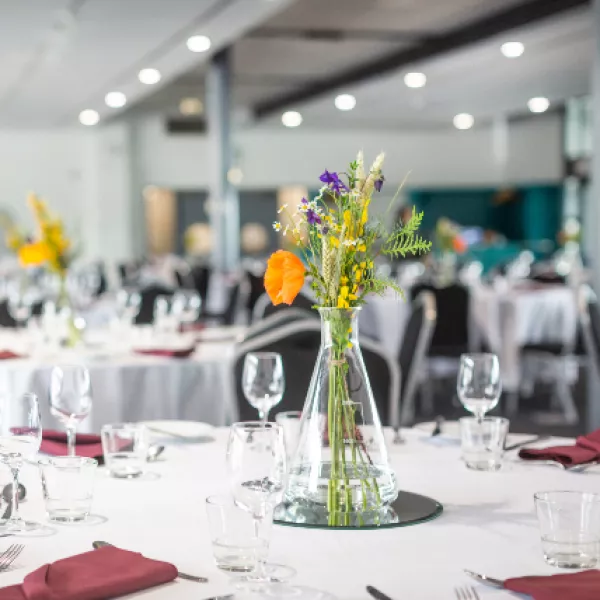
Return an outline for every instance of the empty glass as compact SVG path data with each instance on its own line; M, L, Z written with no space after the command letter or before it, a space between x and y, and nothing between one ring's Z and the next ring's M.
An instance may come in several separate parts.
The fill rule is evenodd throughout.
M547 563L555 567L583 569L596 567L600 562L600 495L586 492L570 491L552 491L535 493L534 498L540 529L543 554Z
M90 413L92 408L92 391L89 371L83 365L65 365L53 367L51 377L49 398L51 414L65 426L67 432L68 456L75 456L76 450L76 430L80 422L84 420Z
M121 289L117 293L117 315L120 321L129 325L132 325L139 313L141 306L141 297L140 293L134 290Z
M230 573L249 573L255 570L259 561L265 561L268 553L272 522L272 517L261 520L257 530L254 518L251 513L237 505L231 496L211 496L205 500L214 556L217 567L221 570Z
M146 465L146 461L149 444L147 429L144 425L138 424L125 423L106 425L101 428L101 436L104 459L111 475L116 478L135 478L143 475Z
M487 412L493 409L498 403L501 393L501 383L499 362L497 356L493 354L462 354L460 361L460 366L457 383L457 391L459 399L465 408L481 420Z
M93 496L94 480L98 462L91 458L67 456L65 457L53 457L40 461L40 466L43 494L47 513L50 520L58 522L69 523L84 521L90 514Z
M489 417L481 419L469 417L460 419L462 457L467 467L474 470L493 471L501 468L504 452L505 443L509 427L509 422L506 418L494 417Z
M155 301L154 306L154 329L158 337L164 340L170 336L175 334L177 329L177 318L172 314L170 297L164 296L158 296Z
M39 524L23 520L19 515L18 489L19 485L19 471L24 461L33 459L37 453L41 444L42 430L38 398L35 394L27 393L20 396L0 395L0 461L8 466L13 476L12 491L12 511L10 517L0 521L0 533L20 533L34 530L40 528Z
M282 428L288 463L292 459L299 441L300 435L302 411L285 411L277 414L275 418L277 424Z
M263 422L267 422L270 409L281 401L285 387L285 383L282 359L280 354L272 352L259 352L257 353L248 353L245 358L242 379L242 386L243 392L250 405L257 409L259 413L259 417Z
M201 298L197 291L191 290L179 290L174 296L172 302L172 313L183 326L194 324L198 319L200 315L201 305Z

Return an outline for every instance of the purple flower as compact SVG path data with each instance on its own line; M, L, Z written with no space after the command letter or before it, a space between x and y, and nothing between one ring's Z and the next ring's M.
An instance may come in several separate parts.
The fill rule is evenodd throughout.
M308 203L308 201L304 196L301 200L301 204L307 205Z
M383 175L380 175L380 179L379 177L374 183L374 186L378 193L379 192L380 192L384 183L385 179Z
M310 225L321 224L321 219L319 215L315 210L309 209L306 214L308 224Z
M322 235L327 235L329 231L329 227L325 225L325 226L322 227L321 232Z
M348 191L347 187L340 179L337 173L325 170L319 178L321 182L328 184L334 192L340 193L340 191Z

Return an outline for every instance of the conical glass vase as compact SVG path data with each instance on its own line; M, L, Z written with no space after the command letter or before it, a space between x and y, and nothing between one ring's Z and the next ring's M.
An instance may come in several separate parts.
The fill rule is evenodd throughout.
M358 341L358 309L321 308L321 345L303 411L299 443L294 457L290 464L284 502L279 512L279 518L287 522L336 527L356 527L380 524L396 517L389 506L397 497L396 476L389 466L382 428Z

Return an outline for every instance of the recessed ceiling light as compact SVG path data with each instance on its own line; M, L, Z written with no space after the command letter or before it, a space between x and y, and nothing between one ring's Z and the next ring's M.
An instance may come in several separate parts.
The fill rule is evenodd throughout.
M520 42L513 41L504 43L501 47L501 51L504 56L508 58L516 58L521 56L524 52L524 45Z
M82 111L79 115L79 119L80 123L87 126L91 126L96 125L99 121L99 113L92 109L87 109Z
M297 127L301 124L303 120L302 116L299 112L295 111L288 111L282 114L281 120L283 124L287 127Z
M185 116L191 116L198 115L202 113L204 108L202 101L198 98L192 97L188 97L181 100L179 106L180 113Z
M548 98L544 97L534 97L529 100L527 104L530 111L534 113L543 113L549 108L550 104Z
M344 111L348 111L353 109L356 105L356 99L353 95L349 94L341 94L336 97L334 102L337 109Z
M209 50L211 46L211 42L210 38L204 35L195 35L188 38L187 43L187 48L191 51L196 53L200 53L205 52Z
M404 81L407 87L412 88L420 88L425 86L427 79L425 74L420 72L411 72L404 75Z
M465 113L461 113L456 115L453 119L453 123L456 128L462 130L466 130L471 128L474 124L474 118L471 114Z
M159 82L161 78L161 74L157 69L153 68L145 68L140 71L138 75L139 81L147 85L151 85L155 84Z
M227 181L233 185L238 186L242 183L243 179L243 172L240 167L234 166L229 169L227 173Z
M125 94L118 91L110 92L105 96L105 101L106 105L112 108L120 108L125 106L127 99Z

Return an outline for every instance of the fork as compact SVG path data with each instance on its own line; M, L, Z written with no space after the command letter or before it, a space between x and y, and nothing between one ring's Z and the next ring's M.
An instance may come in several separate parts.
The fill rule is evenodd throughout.
M9 568L22 552L24 549L24 545L20 544L12 544L7 550L0 555L0 572L4 572Z
M464 587L457 587L454 589L457 600L481 600L476 590L471 586L466 586Z

